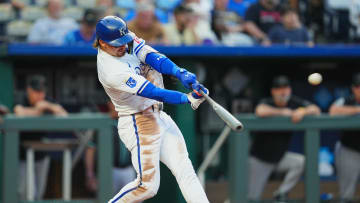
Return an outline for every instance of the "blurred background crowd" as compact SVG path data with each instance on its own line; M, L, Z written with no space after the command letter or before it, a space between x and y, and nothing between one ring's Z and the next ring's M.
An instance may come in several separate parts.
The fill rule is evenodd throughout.
M259 44L267 46L271 44L290 44L311 46L315 43L350 43L357 42L360 35L360 2L356 0L61 0L1 0L0 5L0 39L9 42L25 42L37 44L90 44L94 37L94 27L97 20L104 15L115 15L121 17L129 22L129 28L150 44L175 45L199 45L203 44L237 46L241 45L248 46Z
M0 122L8 113L19 117L56 115L64 118L74 113L93 112L105 113L116 122L117 115L97 79L96 66L96 57L88 52L96 38L95 27L98 20L107 15L116 15L126 20L130 30L150 44L160 48L177 46L169 56L181 66L197 73L198 80L208 87L214 99L234 114L250 113L260 117L285 116L290 117L292 122L299 123L306 116L324 114L335 115L355 115L360 113L360 79L358 58L342 55L343 58L331 55L332 48L350 47L357 51L360 40L360 0L0 0ZM46 199L61 198L61 169L64 164L61 153L47 150L54 142L60 152L82 143L81 153L73 149L73 159L81 160L74 164L72 184L72 198L93 198L99 190L96 164L97 132L89 130L81 132L21 132L18 194L20 199L29 199L28 187L34 188L30 195L34 199ZM304 191L298 186L304 182L303 175L305 164L303 132L282 132L252 132L249 154L249 173L248 198L252 200L273 199L285 202L290 198L304 200ZM326 184L323 200L332 199L332 192L336 198L335 202L359 202L360 191L356 188L360 172L359 131L330 130L321 132L321 145L319 153L319 175ZM178 115L177 123L193 121L184 135L187 143L191 143L190 155L196 166L204 158L224 126L222 122L205 102L195 113L169 105L164 109L174 115ZM211 202L225 202L227 194L229 147L227 142L207 171L207 189ZM128 150L121 144L115 126L113 132L113 193L135 177ZM266 55L279 47L303 48L307 51L316 49L318 45L325 45L325 52L334 58L283 55L285 57L270 57ZM238 48L247 47L264 50L265 55L250 57L223 51L224 46ZM27 173L26 164L29 149L35 150L35 182L30 186L26 180ZM2 45L18 45L17 50L31 50L25 55L7 55L2 52ZM324 75L324 82L317 86L312 86L305 81L307 76L316 71ZM184 91L170 78L164 77L166 88ZM205 52L189 56L183 53L187 45ZM47 53L47 48L35 54L41 46L52 47L63 52ZM71 51L73 46L85 52L74 56L62 53ZM204 47L216 48L207 53ZM252 53L253 49L244 49Z

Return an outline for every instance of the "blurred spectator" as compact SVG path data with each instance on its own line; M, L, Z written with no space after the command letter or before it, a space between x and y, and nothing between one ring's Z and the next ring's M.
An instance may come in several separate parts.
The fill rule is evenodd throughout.
M212 13L212 28L216 35L218 40L224 44L229 46L248 45L252 45L253 43L252 39L247 35L243 33L244 28L243 23L243 19L236 13L232 11L226 10L230 0L215 0L215 7Z
M246 23L245 25L245 29L248 33L262 44L265 45L270 45L271 43L267 35L270 29L275 25L279 24L281 20L279 8L279 0L259 0L259 2L250 6L246 12L245 19Z
M35 75L30 78L28 82L26 91L27 95L21 104L17 104L14 108L14 113L18 116L39 116L45 114L52 114L62 116L68 115L66 111L61 105L51 102L46 96L46 81L44 77L39 75Z
M28 81L26 90L27 94L22 103L18 104L14 107L14 112L16 116L39 116L45 114L51 114L55 115L64 116L68 113L59 105L55 103L50 102L46 97L46 82L44 77L39 75L33 75ZM35 152L35 196L34 194L35 199L42 199L45 192L47 180L48 171L50 162L50 159L45 152ZM26 153L25 149L22 145L20 148L20 161L19 190L20 198L25 199L26 192L25 187L26 180L25 175L26 162L25 161L26 157ZM20 134L20 143L23 143L25 141L39 141L45 136L44 132L31 132L25 133L25 132Z
M4 4L2 3L8 4L16 9L20 10L24 8L26 6L22 1L16 0L0 0L0 4Z
M195 31L196 19L195 20L191 9L182 4L175 8L174 13L174 17L175 21L166 25L165 26L165 33L169 42L169 44L174 45L189 45L198 44L201 42L197 35Z
M137 13L135 19L129 22L128 25L129 30L135 33L138 37L143 39L149 44L167 44L167 41L168 42L166 38L165 33L163 26L159 23L154 14L154 5L150 3L144 2L138 2L136 7Z
M96 8L103 10L103 14L104 16L111 15L116 15L115 11L113 9L113 1L111 0L96 0Z
M96 37L95 28L97 22L99 18L99 13L97 10L93 9L87 9L84 14L83 18L81 22L80 29L75 30L70 32L65 36L64 40L64 44L67 45L87 45L91 46L93 42L94 42Z
M44 18L38 19L33 26L28 37L28 42L32 43L53 44L60 45L63 41L64 37L68 32L77 28L78 26L74 20L70 18L65 18L61 17L63 9L63 4L61 0L48 0L47 6L48 16Z
M347 130L343 131L340 142L336 144L335 157L335 163L339 180L339 186L340 198L346 202L350 202L353 200L356 189L357 184L360 173L360 131L358 130ZM360 72L354 75L352 82L352 95L347 97L346 98L342 97L335 101L331 106L329 112L330 115L356 115L360 114Z
M23 2L16 0L0 0L0 7L1 11L0 12L3 12L3 10L11 10L13 8L17 11L18 11L22 9L26 6L25 5ZM2 21L1 23L0 21L0 42L6 38L1 38L6 34L5 29L6 25L6 21Z
M305 159L303 155L296 153L287 151L289 143L291 139L292 132L278 131L280 132L272 132L256 133L253 142L251 149L251 156L249 160L249 189L248 198L252 200L258 200L261 196L263 190L272 171L286 172L285 178L278 190L274 193L274 197L278 200L282 200L286 199L288 193L296 184L300 178L303 172ZM257 116L262 117L285 116L290 117L293 123L297 123L301 121L305 115L316 114L320 114L320 109L315 105L303 99L292 95L291 93L290 80L285 76L278 76L273 81L271 92L272 97L261 101L256 108L255 112Z
M213 1L205 0L184 0L185 5L187 5L191 7L198 15L201 21L202 20L208 22L210 22L211 18L211 10L213 10Z
M281 11L281 20L282 24L280 25L276 25L270 30L268 35L272 43L287 44L287 45L292 44L290 45L302 44L306 44L309 46L313 46L314 43L311 40L309 34L307 30L301 23L299 19L299 17L295 9L288 7L284 7Z
M350 21L351 23L355 28L354 38L359 42L360 40L360 0L352 0L351 4L350 5Z
M193 22L195 23L194 28L195 26L195 32L200 40L202 44L211 45L213 44L217 44L218 42L217 38L214 32L212 31L210 23L211 22L211 18L206 15L204 15L204 10L201 3L202 1L199 0L200 3L195 3L198 1L194 0L193 1L195 2L187 1L192 3L185 3L185 5L191 9L192 9L193 13ZM208 13L210 17L210 10Z
M14 8L20 10L26 7L26 5L24 4L25 3L19 0L10 0L10 2Z
M324 41L324 31L324 22L328 21L330 21L323 16L325 16L327 12L325 12L324 7L324 0L307 0L308 5L307 8L306 16L305 16L308 27L313 31L315 36L314 35L315 42L322 41Z
M112 171L113 179L113 195L120 191L120 189L128 183L132 181L136 178L136 173L131 163L131 158L130 153L123 143L119 138L116 125L113 128L113 166L114 166ZM85 155L86 185L90 191L96 192L98 188L98 183L97 179L95 175L95 165L96 157L95 155L96 149L94 145L87 147ZM118 115L113 104L109 101L107 105L109 109L109 114L112 119L116 120L118 119Z

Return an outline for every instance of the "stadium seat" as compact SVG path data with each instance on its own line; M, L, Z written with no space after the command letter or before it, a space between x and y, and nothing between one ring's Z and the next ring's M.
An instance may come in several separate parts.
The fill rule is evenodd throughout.
M35 0L35 2L34 2L36 6L43 7L45 7L48 1L49 0Z
M71 6L71 7L66 8L63 12L63 17L67 17L72 18L77 21L80 21L82 18L84 13L84 9L83 8Z
M18 2L22 3L26 5L31 5L31 0L15 0Z
M349 8L350 3L351 5L351 0L327 0L327 4L328 4L327 6L332 9L341 9L348 10Z
M242 1L230 0L228 4L228 9L235 12L240 16L244 18L245 16L246 10L253 4L257 3L257 0L244 0Z
M30 31L31 27L32 27L32 23L27 21L21 20L16 20L8 23L6 27L6 32L9 37L16 37L14 38L22 37L26 37Z
M37 6L41 7L45 7L48 1L49 0L34 0L34 4ZM72 5L73 3L73 1L71 0L62 0L64 7L67 7Z
M156 8L155 11L155 15L156 17L159 21L160 22L164 24L169 23L171 14L172 14L172 12L163 10L158 8Z
M36 6L28 6L22 10L20 15L22 20L30 21L34 21L38 19L46 16L46 12L44 8Z
M174 10L175 7L181 3L181 0L156 0L155 3L157 8L168 11L170 11Z
M68 201L71 199L71 171L72 167L71 165L72 159L71 154L71 150L77 146L77 142L71 141L56 141L44 142L32 141L28 141L23 143L23 144L26 149L26 184L27 196L26 200L31 201L35 201L35 193L34 189L35 181L35 151L59 151L63 153L63 172L62 170L63 175L62 179L63 193L63 200ZM49 167L50 159L47 155L47 167Z
M96 0L77 0L77 6L84 8L94 8L96 5Z
M116 15L122 18L126 21L130 21L131 20L135 17L136 14L135 10L131 9L129 9L118 7L114 7L113 9L115 13L115 15Z
M11 20L15 18L15 14L13 10L11 5L9 4L0 4L0 22L6 22Z
M173 11L177 5L178 6L181 2L181 0L156 0L155 3L156 5L155 14L158 20L162 23L169 23L169 22L171 19L173 12Z
M117 4L115 5L121 8L135 10L136 5L135 0L116 0L115 4Z

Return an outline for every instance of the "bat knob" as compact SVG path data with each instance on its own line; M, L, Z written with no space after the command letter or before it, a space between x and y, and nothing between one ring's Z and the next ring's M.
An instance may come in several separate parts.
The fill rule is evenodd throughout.
M234 130L236 131L240 131L243 130L243 126L240 124L241 125L237 125Z

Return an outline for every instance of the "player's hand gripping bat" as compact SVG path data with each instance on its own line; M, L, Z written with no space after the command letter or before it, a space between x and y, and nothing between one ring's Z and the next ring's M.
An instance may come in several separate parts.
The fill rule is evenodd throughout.
M243 128L243 124L230 113L224 108L216 102L206 94L200 89L199 93L204 96L204 97L209 103L212 107L215 112L230 128L235 131L241 131Z

